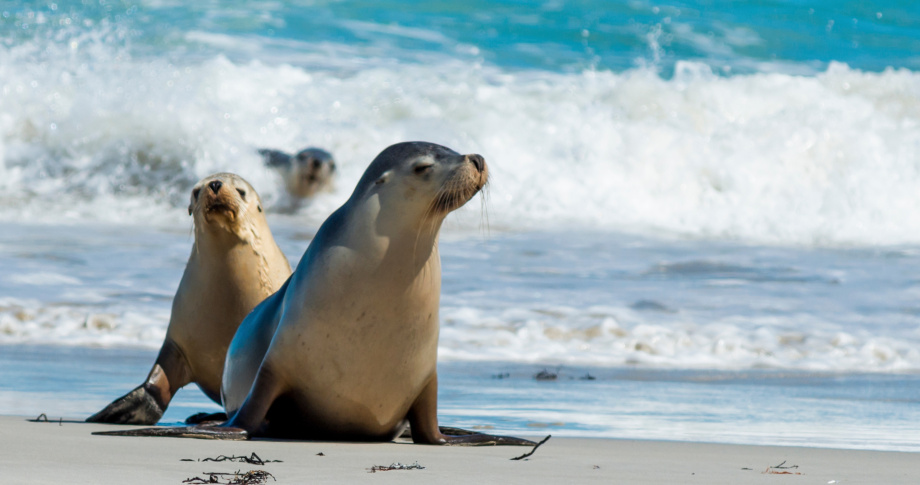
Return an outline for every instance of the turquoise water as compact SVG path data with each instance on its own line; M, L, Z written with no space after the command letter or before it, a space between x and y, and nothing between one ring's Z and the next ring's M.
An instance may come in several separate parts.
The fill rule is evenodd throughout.
M347 2L323 1L285 2L206 1L193 3L164 1L19 2L2 6L3 26L17 42L33 40L39 35L75 38L102 25L113 30L115 40L144 57L166 57L180 61L188 55L206 57L222 53L239 60L271 58L283 62L286 55L334 44L368 56L415 60L446 56L508 68L574 72L589 69L621 71L649 63L670 76L677 61L700 61L725 74L759 72L766 70L818 72L834 60L862 70L879 71L889 67L920 68L920 35L915 27L920 21L920 9L908 1L871 2L803 1L736 2L728 1L658 2L561 1ZM209 45L208 39L195 33L223 37Z
M279 2L78 2L0 2L0 277L0 413L30 414L38 409L70 417L91 412L140 381L164 335L169 308L193 239L186 210L190 187L209 172L234 171L249 180L263 198L276 239L295 264L320 222L346 199L369 161L390 143L420 138L486 157L492 173L489 192L446 220L441 248L444 270L440 359L446 379L442 391L442 415L451 422L518 431L547 428L560 435L660 438L917 450L915 380L920 370L920 211L920 10L912 2ZM283 186L276 174L262 166L257 148L297 149L318 145L334 153L340 172L334 189L293 214L281 214ZM86 386L62 393L54 351L71 356L72 375ZM198 391L187 390L167 419L210 405ZM557 383L536 383L531 374L560 365L567 374ZM42 407L54 395L64 399L60 408ZM579 381L582 371L598 375L598 381ZM511 381L489 377L510 371Z

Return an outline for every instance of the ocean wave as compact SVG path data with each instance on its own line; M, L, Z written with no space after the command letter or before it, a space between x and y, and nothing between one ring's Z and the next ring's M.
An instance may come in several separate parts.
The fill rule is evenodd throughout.
M584 309L556 306L550 307L506 308L493 312L479 308L446 306L442 311L439 358L446 361L494 361L532 364L611 367L633 366L672 369L780 369L829 372L920 372L920 355L917 332L901 332L889 335L806 315L727 317L708 322L646 301L629 307L591 307ZM50 305L24 300L0 302L0 344L37 344L158 348L165 336L168 308L155 308L142 311L128 309L125 304L114 307L86 305Z
M134 311L123 308L108 308L103 306L62 304L49 305L30 300L7 299L0 300L0 344L37 344L91 346L132 346L158 349L165 337L169 311Z
M595 307L580 309L565 307L541 308L506 308L495 314L468 307L449 307L444 309L439 354L443 360L501 361L546 364L606 366L631 366L690 369L785 369L832 372L900 372L920 370L920 353L917 349L916 335L906 339L904 333L883 335L806 315L726 317L709 322L677 312L669 312L659 306L635 305L630 308ZM664 318L647 318L641 314L650 311L665 313Z
M385 146L403 140L427 140L486 156L494 174L485 205L466 208L450 227L479 227L485 214L492 230L584 228L795 245L886 245L920 243L920 216L912 216L920 183L920 74L902 68L869 74L838 63L811 77L771 72L720 77L701 63L678 62L672 79L661 78L652 68L570 73L511 71L464 60L352 62L343 68L233 61L221 56L184 64L162 58L131 58L110 39L118 33L66 44L0 46L0 94L5 110L0 116L0 218L13 221L139 220L172 225L181 220L190 187L199 178L216 171L236 171L254 184L269 207L282 198L280 180L260 163L257 147L293 150L315 144L334 152L342 169L335 191L318 199L299 215L314 225L345 200L366 165Z

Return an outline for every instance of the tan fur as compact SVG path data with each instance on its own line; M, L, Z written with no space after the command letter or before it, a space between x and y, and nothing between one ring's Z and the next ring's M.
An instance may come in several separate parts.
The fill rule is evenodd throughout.
M240 322L259 303L279 288L292 272L288 261L274 241L264 216L258 195L248 182L233 174L219 173L202 179L194 188L199 190L197 200L193 195L190 206L194 221L196 241L176 296L167 336L182 349L191 370L191 380L197 383L208 396L218 397L226 351ZM223 185L217 194L207 185L218 179ZM245 197L240 195L239 190L243 190Z
M227 349L240 323L255 306L279 288L291 273L290 265L274 241L264 216L258 194L245 180L233 174L218 173L204 178L194 186L188 210L194 221L195 241L175 297L165 340L155 363L145 383L89 418L92 422L143 424L155 424L178 389L191 382L197 383L204 393L219 402L221 381Z
M371 164L349 201L324 222L287 285L256 308L242 323L228 353L222 393L224 407L232 417L229 425L257 434L324 439L387 440L402 431L418 398L436 381L437 346L439 329L438 315L441 276L437 239L440 226L447 213L463 205L483 187L489 175L480 156L464 156L433 144L400 144L386 150Z

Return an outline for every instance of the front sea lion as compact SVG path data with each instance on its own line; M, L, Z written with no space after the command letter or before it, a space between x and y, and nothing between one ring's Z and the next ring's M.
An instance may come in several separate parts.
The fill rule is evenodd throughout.
M161 417L177 390L190 382L196 383L209 398L219 402L221 381L227 349L241 321L255 306L278 289L291 273L290 265L274 240L265 219L258 194L245 180L235 174L219 173L203 178L193 188L188 213L194 216L195 243L174 299L165 341L145 383L86 420L92 422L131 424L155 424Z
M292 276L279 291L255 308L242 323L228 351L222 390L223 405L231 419L222 427L206 426L152 429L99 434L158 435L234 439L262 436L305 439L391 441L410 423L413 442L433 444L535 444L527 440L474 433L456 436L443 434L437 422L437 346L439 330L440 260L437 246L439 229L446 215L466 203L487 183L488 169L481 155L461 155L447 148L430 143L412 142L389 146L370 164L349 200L323 223Z

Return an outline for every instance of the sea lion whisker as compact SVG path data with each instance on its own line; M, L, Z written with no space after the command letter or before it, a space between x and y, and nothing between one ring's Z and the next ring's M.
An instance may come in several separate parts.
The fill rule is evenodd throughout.
M490 236L490 225L488 209L488 200L491 194L486 183L480 191L481 196L480 201L480 230L483 230L483 220L486 236L486 237Z
M436 206L438 212L445 214L460 206L457 204L461 200L461 195L464 191L468 191L468 184L465 184L460 174L455 172L448 179L440 190Z
M467 185L463 183L458 174L455 174L450 180L447 189L445 192L444 206L442 206L442 211L449 212L459 207L467 199L465 196L469 189Z

